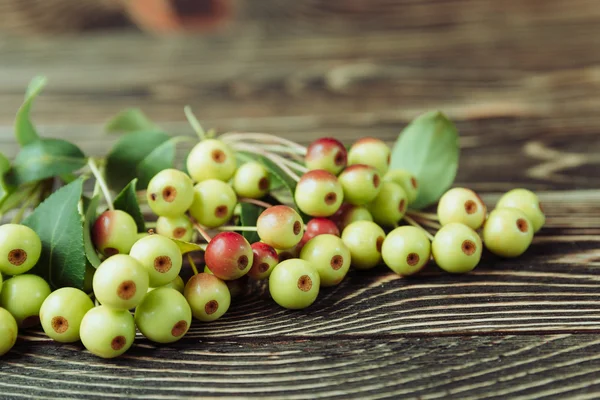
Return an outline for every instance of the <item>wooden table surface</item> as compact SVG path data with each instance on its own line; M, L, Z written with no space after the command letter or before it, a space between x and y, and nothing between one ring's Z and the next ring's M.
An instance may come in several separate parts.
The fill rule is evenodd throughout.
M76 141L87 154L104 155L115 138L102 132L102 123L122 108L137 106L175 134L193 134L183 118L183 105L190 104L208 128L270 132L305 143L322 135L333 135L349 143L362 136L375 136L392 143L406 123L425 110L441 109L455 121L461 134L461 160L456 184L479 190L490 207L501 192L521 185L539 192L547 213L547 224L524 257L505 261L486 254L480 266L469 275L451 276L432 268L409 280L381 268L365 273L352 273L339 287L323 290L315 305L304 311L285 311L261 294L235 302L224 318L211 324L194 323L189 335L177 344L157 346L141 338L124 357L107 361L91 356L80 344L62 345L49 341L40 330L24 331L14 350L0 360L0 398L168 398L225 396L271 398L450 398L589 399L600 398L600 8L597 2L584 0L510 1L299 1L267 0L247 9L239 21L223 31L203 37L153 38L134 32L62 38L0 38L0 150L13 157L16 151L11 125L28 81L36 74L48 75L49 87L35 104L34 116L43 133Z

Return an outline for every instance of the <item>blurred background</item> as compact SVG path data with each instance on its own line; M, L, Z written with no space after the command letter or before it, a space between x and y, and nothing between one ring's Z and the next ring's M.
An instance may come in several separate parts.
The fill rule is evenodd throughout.
M0 0L0 148L10 156L16 152L11 125L29 79L39 74L49 77L49 85L35 105L34 118L43 128L41 133L69 138L78 143L87 154L104 154L112 141L102 134L102 123L126 107L138 107L173 133L191 133L183 114L183 105L190 104L205 126L222 131L262 131L290 137L304 143L328 134L349 142L361 136L377 136L392 143L406 123L424 111L438 108L450 116L459 127L463 150L458 182L474 181L473 190L514 188L515 181L526 180L531 189L588 187L600 184L598 155L587 154L590 141L598 142L600 98L600 3L596 0L213 0ZM574 156L556 171L536 170L536 165L559 157L560 153ZM506 158L518 155L512 168L506 168ZM570 168L571 176L561 176L561 169Z

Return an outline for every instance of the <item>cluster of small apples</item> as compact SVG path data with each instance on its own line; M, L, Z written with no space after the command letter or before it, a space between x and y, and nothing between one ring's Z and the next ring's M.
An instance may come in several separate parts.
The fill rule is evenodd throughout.
M193 312L183 294L183 281L179 276L182 260L180 249L171 239L158 235L148 235L136 241L130 250L130 255L116 254L110 256L96 269L92 279L93 294L100 305L96 307L87 291L69 287L62 288L52 292L49 284L40 276L28 273L39 260L42 248L41 240L33 230L25 226L16 224L0 225L0 356L14 347L19 329L31 328L40 324L47 335L58 342L69 343L80 340L91 353L108 359L122 354L132 346L137 327L147 338L160 343L169 343L180 339L188 331ZM2 283L2 275L12 276ZM135 307L135 315L129 311ZM153 290L150 285L158 288Z
M473 270L480 262L483 245L494 255L506 258L518 257L528 249L532 242L534 234L539 231L545 222L545 217L538 198L533 192L525 189L514 189L501 196L494 210L488 214L486 205L474 191L464 188L453 188L446 192L438 202L437 215L441 227L433 239L431 247L432 255L437 265L448 272L463 273Z
M479 195L468 189L454 187L439 200L437 216L408 209L418 196L419 185L416 178L407 170L389 170L390 149L383 141L364 137L347 150L336 138L320 138L305 150L304 165L296 164L295 168L304 172L298 179L293 198L297 209L286 205L270 205L261 200L271 191L270 173L263 164L254 160L238 165L234 152L240 148L218 139L204 139L193 148L187 160L187 173L174 169L162 170L150 180L146 193L148 204L157 217L155 233L140 233L132 216L121 210L106 210L96 220L91 230L93 244L103 260L97 269L88 268L87 289L63 288L51 293L49 285L40 277L25 273L37 263L41 250L40 238L30 229L21 225L8 224L0 227L0 272L12 276L0 288L0 356L14 345L18 328L30 327L40 321L47 335L60 342L81 341L91 353L107 358L119 356L131 347L137 329L150 340L168 344L180 339L187 333L193 317L201 321L214 321L226 313L233 297L251 280L267 280L271 296L280 306L290 309L305 309L315 301L321 288L339 284L351 268L367 270L383 263L396 273L406 276L417 273L432 260L441 268L452 273L470 272L480 261L483 245L499 256L514 257L523 253L545 221L537 196L526 189L515 189L505 194L490 214ZM184 259L176 241L195 241L197 230L206 241L204 272L197 272L186 282L179 276ZM264 206L255 227L229 226L243 200ZM255 229L261 241L251 243L236 231ZM416 222L439 229L434 237ZM223 230L213 237L208 236L207 229ZM404 220L413 225L397 226ZM270 153L259 148L261 156ZM96 307L89 296L96 298Z

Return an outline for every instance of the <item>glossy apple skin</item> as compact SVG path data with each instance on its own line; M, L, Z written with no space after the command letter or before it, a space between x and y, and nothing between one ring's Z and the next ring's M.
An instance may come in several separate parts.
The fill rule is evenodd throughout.
M287 249L296 246L302 238L304 226L301 217L295 210L288 206L284 205L278 205L268 208L262 212L257 221L257 232L262 241L272 246L277 249Z
M347 165L347 150L341 142L331 137L324 137L312 142L307 149L307 153L305 157L305 164L310 170L323 169L335 175L339 174Z
M357 164L349 166L342 172L338 178L343 189L344 201L354 205L365 205L371 202L377 195L381 188L381 177L379 172L374 167L363 164Z
M325 170L321 169L307 172L300 179L296 187L294 197L297 205L305 214L315 217L327 217L334 214L339 208L343 201L344 193L341 185L336 176Z
M363 220L369 221L373 221L373 217L366 207L360 206L356 206L348 203L344 203L340 208L330 219L334 222L340 231L341 231L352 222Z
M331 219L318 217L310 220L306 225L306 229L302 239L303 242L307 242L314 237L323 234L331 234L340 237L340 231L336 224Z
M271 246L265 243L257 242L251 245L254 257L252 267L248 273L249 276L258 280L268 278L272 270L279 262L279 256L276 250Z
M388 171L391 160L391 149L382 140L371 137L366 137L360 139L354 143L348 152L348 165L363 164L372 166L377 169L382 176Z
M225 280L232 280L237 279L243 276L249 271L252 266L253 260L253 251L248 241L241 235L235 232L222 232L212 238L207 247L205 254L205 260L206 264L213 274L219 278Z

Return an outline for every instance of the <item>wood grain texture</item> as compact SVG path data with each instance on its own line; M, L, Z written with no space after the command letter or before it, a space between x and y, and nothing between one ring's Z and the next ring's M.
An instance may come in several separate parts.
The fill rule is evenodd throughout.
M530 2L373 0L301 1L266 0L245 5L238 24L227 31L208 37L149 38L136 33L74 37L51 40L0 39L0 151L13 158L17 151L10 127L28 81L39 72L50 77L48 89L36 102L34 116L42 134L73 140L89 155L103 156L117 138L103 133L101 124L123 107L140 107L172 134L192 135L181 110L189 103L206 126L224 131L264 131L305 143L329 134L349 143L362 136L376 136L391 144L409 120L427 109L441 109L449 115L460 131L461 158L457 184L478 190L491 209L501 192L520 185L539 191L548 221L525 256L507 261L486 254L481 265L471 275L449 276L432 265L415 278L401 278L382 267L366 273L352 272L340 286L324 290L312 308L294 313L277 307L260 288L247 298L236 301L223 319L210 324L194 323L186 339L174 345L156 346L139 336L133 349L121 359L104 362L81 350L81 345L60 345L49 341L40 330L24 331L16 349L0 361L0 398L172 398L193 397L324 398L591 399L600 397L598 334L600 330L600 121L597 110L600 105L599 7L591 0Z
M126 398L167 399L232 396L237 398L302 399L326 398L345 399L351 398L488 399L526 399L597 398L600 394L600 339L595 335L560 335L481 337L474 336L435 338L378 338L315 340L309 339L283 340L200 340L188 339L173 345L156 347L152 345L138 344L119 360L99 360L82 351L81 345L64 345L58 350L35 341L19 343L14 351L0 363L0 388L15 397L58 398Z

